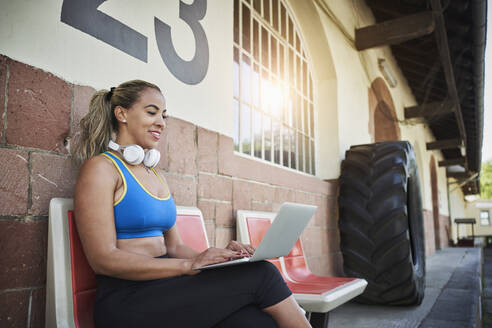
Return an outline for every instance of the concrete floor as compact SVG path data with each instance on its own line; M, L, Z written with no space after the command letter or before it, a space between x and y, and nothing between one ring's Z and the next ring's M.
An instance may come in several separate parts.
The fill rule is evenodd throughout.
M447 248L437 252L426 259L426 286L424 300L420 306L406 307L372 306L364 305L351 302L341 306L330 313L329 328L350 327L356 328L417 327L444 327L449 328L480 327L480 304L482 248Z
M482 274L482 307L483 311L482 326L484 328L492 327L492 248L484 248L484 260Z

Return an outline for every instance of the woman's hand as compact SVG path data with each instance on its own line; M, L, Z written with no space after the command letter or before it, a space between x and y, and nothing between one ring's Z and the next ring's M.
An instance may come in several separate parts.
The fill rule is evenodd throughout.
M255 248L252 246L247 244L243 244L237 241L231 240L226 247L226 249L232 250L238 252L240 252L242 257L251 257L255 251Z
M217 248L211 247L201 253L196 257L194 259L190 259L190 271L187 273L192 275L201 272L198 270L192 270L200 267L207 265L219 263L229 261L229 260L244 257L240 252L234 250Z

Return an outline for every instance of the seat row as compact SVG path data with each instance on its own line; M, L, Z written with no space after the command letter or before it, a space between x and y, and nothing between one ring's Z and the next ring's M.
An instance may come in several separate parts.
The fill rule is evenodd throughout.
M46 327L70 327L85 328L94 327L93 316L93 308L96 291L96 281L95 274L89 265L82 248L74 220L72 199L55 198L50 201L48 248L46 303ZM305 311L313 327L328 327L328 312L362 293L368 283L364 279L339 277L327 277L314 275L308 268L300 240L299 239L291 252L285 257L269 260L278 268L287 284L292 291L296 300ZM208 240L202 215L198 208L177 206L177 223L182 242L200 252L209 247ZM257 247L275 217L275 213L248 211L237 211L237 234L239 241Z

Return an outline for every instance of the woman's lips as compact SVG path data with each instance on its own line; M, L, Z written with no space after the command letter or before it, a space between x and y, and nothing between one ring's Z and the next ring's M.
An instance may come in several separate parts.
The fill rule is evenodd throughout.
M154 131L150 131L150 133L152 136L153 137L158 140L160 139L160 132Z

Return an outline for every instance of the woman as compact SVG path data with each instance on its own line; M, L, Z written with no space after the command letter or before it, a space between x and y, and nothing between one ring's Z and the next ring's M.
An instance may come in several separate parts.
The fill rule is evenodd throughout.
M203 271L193 270L204 265L221 262L251 254L255 250L250 246L233 241L224 249L214 248L198 253L181 242L175 222L176 209L164 177L152 168L156 163L155 149L166 126L166 103L159 87L143 81L134 79L108 91L98 91L92 98L89 112L81 121L81 136L74 152L75 158L85 162L81 168L75 188L75 216L79 233L87 259L97 276L98 286L94 315L96 327L277 327L310 327L276 268L266 261ZM120 151L129 145L137 145L147 150L148 157L142 164ZM115 143L110 151L106 151L112 137ZM127 147L130 153L137 149L133 147Z

